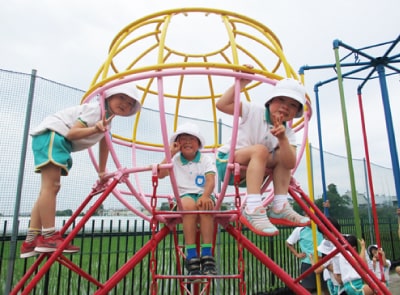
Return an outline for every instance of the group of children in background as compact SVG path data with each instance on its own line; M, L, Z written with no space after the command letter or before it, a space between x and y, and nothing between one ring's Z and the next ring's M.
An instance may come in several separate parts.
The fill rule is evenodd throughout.
M302 279L301 285L310 292L315 292L317 288L317 278L316 274L319 274L321 289L325 295L364 295L375 294L373 290L364 282L359 274L341 252L340 252L315 269L312 273ZM371 272L382 282L388 287L390 278L389 275L391 264L390 260L386 258L384 250L376 245L371 245L366 248L364 239L358 239L353 235L344 235L346 240L353 249L357 252L357 242L359 245L359 256L366 264ZM301 262L300 272L304 273L313 266L316 262L314 255L314 239L311 227L296 227L287 239L286 244L289 249ZM334 244L324 235L317 230L315 234L319 259L333 252L336 248ZM339 233L341 232L341 227L337 221L331 217L327 217L328 221L334 226ZM300 247L294 247L297 242Z
M265 236L273 236L279 233L276 224L301 227L310 225L310 219L295 212L288 201L288 189L292 171L296 163L296 140L294 132L287 123L294 119L302 116L306 100L304 87L295 79L286 78L278 81L262 107L246 101L240 103L239 114L241 118L236 146L234 152L234 161L248 168L241 171L241 185L246 186L246 202L242 212L241 222L257 234ZM63 243L63 239L55 227L56 197L60 187L61 176L67 175L72 165L71 153L87 148L99 142L99 177L102 182L106 171L108 148L104 137L109 135L109 129L115 116L132 116L140 110L141 106L136 86L130 83L125 83L105 90L105 111L96 103L84 104L63 110L48 117L31 133L36 172L41 173L41 186L39 196L32 210L30 224L25 242L21 246L20 257L25 258L46 252L53 252ZM173 172L176 178L183 211L209 211L214 209L215 203L214 193L216 174L220 180L224 180L231 144L230 140L219 149L216 161L200 151L205 145L205 141L197 125L187 123L179 126L176 131L170 138L170 150L172 158ZM190 275L216 275L217 271L212 249L214 225L213 214L203 214L182 214L186 254L185 265ZM356 275L349 277L349 264L338 255L336 270L333 262L325 267L329 272L329 290L335 290L336 282L341 281L345 288L361 288ZM274 195L271 211L267 212L262 203L260 188L269 174L273 179ZM235 91L233 85L217 100L216 108L222 112L233 115ZM371 266L374 271L380 269L376 253L384 254L381 249L369 247L367 252L371 254ZM201 251L197 254L196 239L196 231L198 222L201 236ZM170 169L159 167L158 176L163 178L169 175ZM65 247L64 252L71 253L79 251L78 247L71 244ZM250 80L240 79L240 87L244 89ZM347 237L350 244L355 247L353 238ZM324 245L330 241L323 240L320 245ZM365 285L364 294L370 294Z

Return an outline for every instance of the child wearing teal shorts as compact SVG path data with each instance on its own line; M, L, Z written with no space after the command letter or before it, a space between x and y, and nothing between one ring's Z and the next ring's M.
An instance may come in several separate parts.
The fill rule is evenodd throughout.
M87 103L65 109L47 117L30 133L32 137L32 146L36 173L41 173L41 186L39 195L32 209L30 223L26 238L20 249L20 258L26 258L35 256L39 253L54 252L64 242L60 234L55 228L56 198L60 187L61 176L67 176L72 166L71 153L88 148L99 142L99 176L101 181L105 173L108 152L108 147L104 137L111 125L111 122L115 116L131 116L140 110L141 106L135 84L126 83L105 90L105 108L104 112L99 102ZM73 253L79 251L78 247L69 244L62 252Z

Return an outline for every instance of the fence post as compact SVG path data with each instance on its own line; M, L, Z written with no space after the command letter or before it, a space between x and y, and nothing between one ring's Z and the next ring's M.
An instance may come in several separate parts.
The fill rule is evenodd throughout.
M32 104L34 96L34 92L36 79L36 74L37 72L34 68L31 73L30 85L28 97L24 128L23 139L20 161L18 181L17 187L16 198L14 209L13 222L12 233L10 243L10 248L8 266L7 278L6 283L5 294L8 294L11 290L15 262L17 242L19 222L19 217L21 198L21 193L22 189L26 155L30 124L32 109Z

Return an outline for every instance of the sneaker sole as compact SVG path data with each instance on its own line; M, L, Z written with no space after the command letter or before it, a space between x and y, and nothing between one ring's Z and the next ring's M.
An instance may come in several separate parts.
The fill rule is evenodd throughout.
M241 216L240 217L240 222L250 229L250 230L258 235L263 236L275 236L279 234L279 230L278 230L274 232L268 233L260 230L252 226L252 225L243 215Z
M40 254L35 251L31 251L33 252L22 253L20 254L20 258L28 258L33 257L38 255Z
M274 224L285 226L295 227L302 226L307 226L311 224L311 223L310 219L308 222L302 223L298 223L294 222L284 219L276 218L269 216L269 220Z
M44 253L46 253L54 252L58 249L56 248L38 247L35 247L35 251L37 252ZM80 249L76 249L72 250L68 249L64 249L63 252L64 253L75 253L80 251Z

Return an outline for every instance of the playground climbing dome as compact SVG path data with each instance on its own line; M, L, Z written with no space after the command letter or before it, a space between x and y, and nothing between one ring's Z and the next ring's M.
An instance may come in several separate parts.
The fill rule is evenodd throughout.
M97 199L84 216L69 233L60 249L51 254L42 254L10 294L28 294L56 262L70 268L97 287L95 294L107 294L146 256L150 254L151 294L158 294L157 281L164 279L179 281L181 294L203 294L211 291L213 279L236 279L241 294L247 294L243 265L243 250L247 249L297 294L307 294L306 290L299 284L300 278L292 278L278 265L242 235L239 219L244 195L237 187L229 187L227 183L228 177L220 180L221 185L215 193L217 197L215 209L209 213L214 214L216 225L221 226L237 240L238 269L234 274L220 274L214 277L204 277L202 283L194 285L188 283L188 277L183 274L180 259L183 253L176 239L176 273L158 273L156 251L158 243L170 233L176 234L176 227L181 221L181 204L178 194L176 179L170 176L168 193L158 193L157 163L143 163L139 154L144 152L158 154L160 159L166 157L165 168L172 169L168 140L182 120L189 121L194 117L213 121L213 127L203 131L207 141L203 151L214 155L223 139L220 132L215 104L225 89L234 82L239 91L239 79L244 78L253 80L242 92L245 99L260 103L276 82L285 77L300 79L285 57L280 41L269 28L253 19L233 12L204 8L181 8L154 13L130 23L117 34L110 44L108 56L95 75L88 91L82 99L82 104L98 98L104 106L104 91L112 86L133 81L140 91L142 105L159 112L159 130L148 130L148 118L138 112L130 129L121 128L115 123L112 136L106 137L111 155L108 167L109 182L105 185L95 183L92 191L60 232L66 232L91 199ZM127 208L148 222L153 234L150 241L105 282L100 282L74 264L62 254L62 248L70 242L100 205L109 197L115 197ZM346 243L336 230L326 222L325 217L303 192L294 180L289 193L302 207L343 253L348 258L342 245ZM290 123L299 136L301 147L298 152L298 164L306 149L308 120L311 116L311 107L308 99L303 117ZM236 91L234 116L228 124L233 126L230 136L236 142L240 93ZM178 211L159 211L160 202L177 202ZM268 204L273 193L268 179L262 189L266 196L264 206ZM227 173L237 174L238 165L230 158ZM229 198L235 206L233 210L220 211L221 206ZM364 272L365 280L375 288L381 288L373 277ZM144 191L142 182L152 182L152 191ZM95 167L98 165L94 151L90 149L89 154ZM138 209L137 202L151 214L147 215ZM175 116L169 121L166 117L168 111ZM243 64L251 64L255 67L249 71ZM159 224L165 225L157 230ZM360 266L355 265L361 273Z

